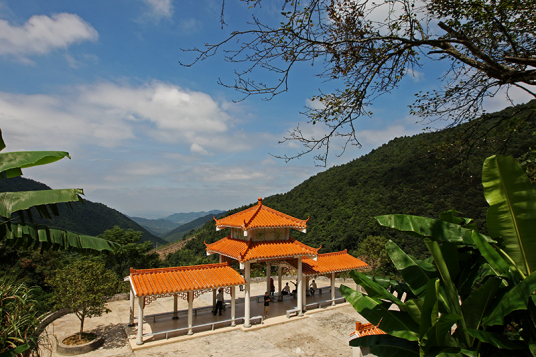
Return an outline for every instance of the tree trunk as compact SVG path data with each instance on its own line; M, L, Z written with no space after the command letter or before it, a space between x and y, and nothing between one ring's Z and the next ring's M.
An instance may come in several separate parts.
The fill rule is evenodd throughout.
M85 318L85 315L82 315L80 319L81 320L80 331L79 335L79 339L81 339L83 331L84 322Z

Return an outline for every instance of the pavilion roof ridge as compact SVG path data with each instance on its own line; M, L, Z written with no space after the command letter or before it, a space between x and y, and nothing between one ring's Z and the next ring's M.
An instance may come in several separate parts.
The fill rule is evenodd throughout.
M244 210L223 218L219 219L214 218L218 230L226 227L239 228L245 231L252 229L271 228L291 228L301 230L306 228L309 217L305 220L299 219L266 206L262 202L262 198L258 198L258 204Z
M240 255L240 260L242 261L250 249L251 248L252 240L253 239L249 239L247 244L247 248L245 249L243 253L239 253Z
M319 248L314 248L307 245L291 237L289 237L289 239L290 241L299 245L306 249L311 249L316 252L316 255L318 255L318 251L322 248L322 244Z
M344 249L346 250L335 252L323 253L319 254L319 256L326 257L328 256L341 255L347 254L347 249Z
M171 272L180 271L203 270L221 267L230 266L228 262L221 262L223 263L204 264L188 266L169 267L161 268L139 269L130 268L130 275L146 274L157 273Z
M358 321L356 321L356 330L349 335L352 336L358 337L371 336L387 334L385 332L378 328L379 324L375 325L369 322L364 324Z
M253 206L255 207L255 212L247 222L244 221L244 230L248 229L247 228L258 214L261 209L262 207L263 209L262 198L259 197L257 206Z

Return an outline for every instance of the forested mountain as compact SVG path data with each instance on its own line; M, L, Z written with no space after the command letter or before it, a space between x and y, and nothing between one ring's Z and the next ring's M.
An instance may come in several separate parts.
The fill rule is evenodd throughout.
M76 203L71 205L72 210L65 204L58 204L60 216L49 220L41 219L36 211L32 210L32 214L35 223L41 224L45 224L51 227L56 227L68 230L74 232L94 236L101 234L107 229L111 229L116 225L124 229L131 229L143 232L141 240L161 244L168 243L154 235L126 216L114 209L110 208L103 204L84 200L84 203ZM47 185L33 180L21 177L17 177L6 180L0 180L0 192L44 190L51 189Z
M163 218L174 223L182 225L190 222L198 218L208 215L217 215L222 213L225 212L220 210L214 209L215 210L197 212L181 213L176 213L167 217Z
M128 217L138 224L157 236L161 237L165 234L178 227L180 225L170 221L166 219L148 219L140 217Z
M209 216L211 220L214 215L219 215L226 211L216 210L184 213L176 213L165 218L155 219L148 219L140 217L129 217L134 221L152 233L170 242L173 242L182 238L183 235L193 229L197 229L210 219L205 218ZM184 225L185 227L181 229L179 228ZM173 238L168 239L169 235Z
M205 223L212 220L214 216L218 217L223 215L221 213L217 214L212 214L212 213L205 216L196 219L186 224L182 225L163 235L162 238L169 242L174 242L182 239L186 234L190 234L194 231L202 228Z
M529 118L525 130L514 135L510 141L495 143L487 137L478 141L469 155L452 150L438 150L437 146L448 135L450 139L464 135L470 128L471 123L439 132L425 133L411 137L397 138L361 157L341 166L333 167L308 179L287 193L274 195L263 199L265 205L300 219L309 219L306 234L294 231L292 237L313 247L322 246L321 253L347 249L351 252L357 249L360 242L369 235L380 235L393 240L407 253L420 257L427 251L419 239L377 226L374 217L378 215L400 213L437 218L440 212L455 209L464 217L474 218L480 229L485 233L484 221L488 206L483 196L481 181L481 170L484 159L494 154L506 153L518 157L527 152L534 143L536 100L525 105L512 108L493 114L494 118L486 125L500 125L502 119L513 115L514 111L523 110L517 115ZM216 232L214 221L207 223L183 249L170 255L167 265L193 264L203 262L211 262L214 258L205 256L205 246L202 242L211 243L229 234L229 229ZM490 127L481 127L474 133L475 138ZM245 206L227 212L232 214L251 206ZM252 192L252 205L256 203L257 194Z

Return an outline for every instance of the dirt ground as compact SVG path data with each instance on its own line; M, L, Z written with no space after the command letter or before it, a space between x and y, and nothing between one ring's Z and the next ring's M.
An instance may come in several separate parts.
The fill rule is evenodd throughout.
M239 326L229 330L208 335L194 334L194 338L161 345L144 345L142 349L133 350L130 341L134 336L127 336L127 331L132 331L126 325L128 321L128 301L115 301L108 304L111 312L101 317L86 319L84 330L100 333L105 336L105 344L97 350L83 355L87 357L160 357L183 356L194 357L227 356L237 357L266 356L353 356L353 350L349 345L350 333L354 331L356 321L367 322L347 303L325 309L308 311L304 318L294 318L288 319L284 316L259 328L246 329ZM43 357L60 357L56 352L56 341L79 329L80 322L74 314L68 314L58 319L48 326L46 339L48 343L41 351Z

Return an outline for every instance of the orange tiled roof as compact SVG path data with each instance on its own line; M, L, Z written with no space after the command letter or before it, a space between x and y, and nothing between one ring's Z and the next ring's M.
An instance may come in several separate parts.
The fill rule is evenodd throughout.
M211 264L191 266L151 269L142 269L138 270L131 268L130 273L130 280L136 294L136 296L147 296L201 290L222 287L233 286L245 284L244 278L227 263L221 263L217 264Z
M304 275L318 275L336 272L340 272L359 269L367 267L369 265L347 253L347 249L343 251L338 252L319 254L317 260L317 261L305 257L302 261L302 271ZM297 269L297 259L288 260L288 263Z
M264 241L248 241L227 237L211 244L205 244L208 253L217 253L242 262L254 260L281 259L300 256L317 256L319 248L312 248L292 238L286 240Z
M356 330L349 335L353 337L353 338L357 338L366 336L387 334L385 332L380 329L376 326L370 323L363 324L359 322L356 322Z
M258 205L257 205L245 210L219 220L214 218L218 229L222 229L228 227L239 228L245 231L252 229L267 228L290 228L302 230L306 228L306 222L309 220L300 220L270 208L262 204L262 198L258 198Z

